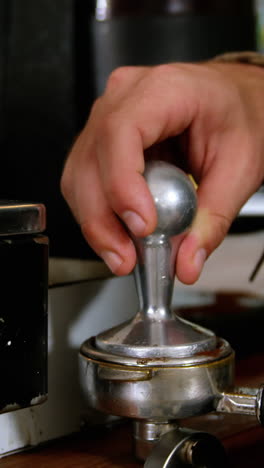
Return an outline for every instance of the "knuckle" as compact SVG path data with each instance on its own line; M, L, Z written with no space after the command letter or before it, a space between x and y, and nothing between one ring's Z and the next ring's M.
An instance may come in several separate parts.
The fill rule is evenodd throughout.
M149 70L149 78L152 82L152 80L155 82L165 81L169 80L172 75L172 73L174 77L177 66L178 65L167 63L169 64L163 64L155 66Z
M108 90L114 88L119 87L127 81L128 74L131 69L131 67L127 67L123 66L124 67L119 67L112 71L108 78L106 86L106 90Z
M164 77L162 76L167 76L168 73L171 73L172 65L170 64L161 64L152 68L152 70L153 74L159 77L159 76Z
M162 90L162 97L165 90L166 96L174 97L176 86L184 86L186 87L189 82L190 84L189 75L183 67L179 64L171 63L154 66L154 67L150 69L146 76L146 88L149 89L150 94L153 93L158 93Z

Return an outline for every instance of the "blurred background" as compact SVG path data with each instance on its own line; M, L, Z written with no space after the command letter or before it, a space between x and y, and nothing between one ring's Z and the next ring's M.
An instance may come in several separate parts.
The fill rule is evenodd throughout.
M47 208L48 222L47 231L51 241L51 255L59 257L93 258L94 254L84 241L74 220L60 194L59 182L64 162L73 140L87 119L92 102L103 90L107 77L113 68L121 65L154 64L173 61L199 61L227 51L252 50L263 50L264 1L236 0L61 0L57 2L50 0L0 0L0 151L1 155L0 186L0 198L44 202Z

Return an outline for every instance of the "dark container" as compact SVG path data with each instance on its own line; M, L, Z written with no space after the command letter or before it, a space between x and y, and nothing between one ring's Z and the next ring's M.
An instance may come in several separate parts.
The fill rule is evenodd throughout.
M45 209L43 205L12 202L0 202L0 344L0 373L1 377L0 394L0 413L18 409L38 404L46 400L48 391L47 384L47 302L48 280L48 238L40 233L45 229Z

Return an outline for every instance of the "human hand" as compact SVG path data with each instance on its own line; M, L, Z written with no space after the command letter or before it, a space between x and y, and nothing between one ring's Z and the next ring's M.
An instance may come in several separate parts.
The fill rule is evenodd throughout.
M261 184L264 174L264 127L263 112L264 90L264 70L250 65L209 63L199 65L187 64L170 64L151 68L137 67L118 68L110 77L104 95L95 102L87 124L77 139L66 162L61 183L62 192L91 247L102 257L114 273L121 275L129 273L135 265L136 257L134 246L119 218L125 223L135 236L148 236L156 227L156 214L152 198L142 175L144 168L144 158L149 148L159 150L159 158L167 158L170 139L177 137L177 143L183 151L188 168L198 183L198 214L190 231L180 239L176 263L176 274L181 281L188 284L197 281L205 260L224 238L232 221L248 198ZM178 164L177 153L170 152L169 158Z

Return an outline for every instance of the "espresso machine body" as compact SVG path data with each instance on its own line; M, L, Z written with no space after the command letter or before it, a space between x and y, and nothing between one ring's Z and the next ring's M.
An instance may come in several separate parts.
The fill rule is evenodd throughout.
M77 4L77 22L78 26L76 32L78 52L77 57L77 69L80 80L80 87L77 94L88 92L83 87L91 83L91 76L84 63L85 53L90 56L95 94L97 95L103 92L107 78L113 69L125 65L153 65L170 62L181 61L197 61L209 59L218 54L230 51L252 50L256 49L255 19L254 4L249 0L238 1L214 0L209 1L185 0L158 0L154 2L147 0L112 0L105 2L98 0L87 2L80 0ZM82 73L87 73L86 80Z

